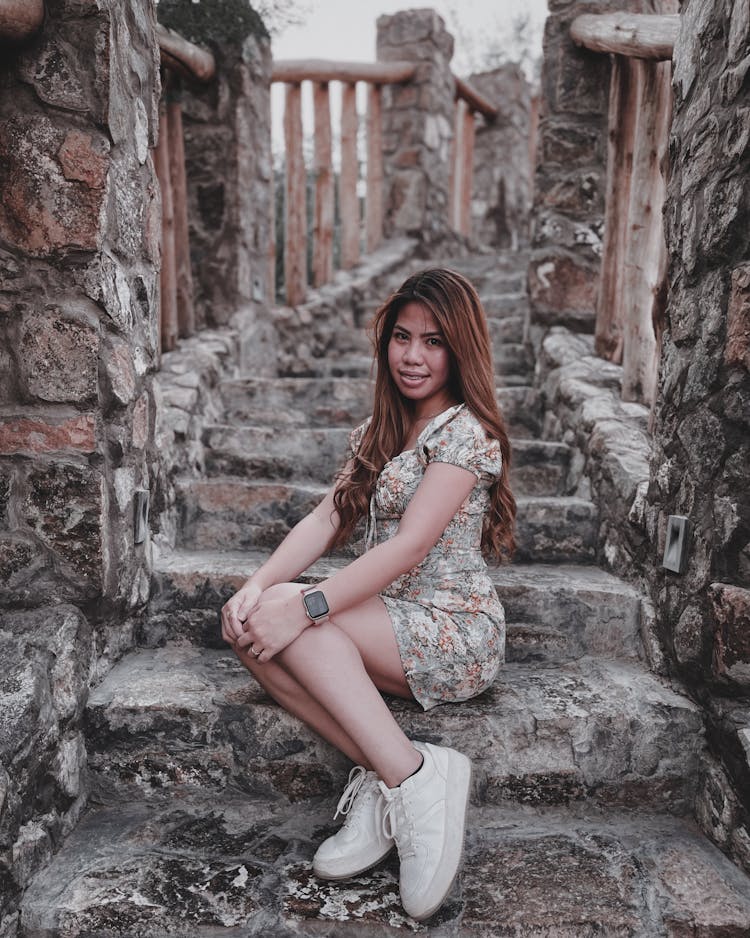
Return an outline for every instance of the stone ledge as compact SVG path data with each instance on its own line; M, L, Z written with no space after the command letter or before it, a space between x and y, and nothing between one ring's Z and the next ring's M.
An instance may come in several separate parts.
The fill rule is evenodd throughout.
M463 749L475 762L475 801L480 802L565 803L582 799L604 804L652 804L677 813L690 810L697 758L703 748L700 711L687 699L633 661L583 658L545 667L506 664L487 693L458 705L445 705L423 713L411 702L392 700L393 711L407 734ZM128 797L160 798L169 788L177 794L205 786L219 791L228 786L301 797L304 790L331 791L343 783L346 772L341 758L309 730L270 701L229 650L215 651L175 642L155 650L143 649L124 658L91 694L86 720L91 762L100 790Z
M750 930L750 885L723 855L684 821L659 814L526 807L469 809L465 862L458 881L438 915L422 926L405 916L398 900L398 866L394 857L357 879L341 883L319 881L310 873L311 858L320 840L334 831L332 798L292 805L232 795L217 800L204 798L162 804L156 809L135 803L90 811L68 842L68 848L39 877L24 897L21 913L22 934L114 937L126 932L148 938L190 938L218 934L228 937L333 935L366 938L421 933L460 938L483 935L553 935L557 938L579 938L590 935L660 935L671 938L700 934L704 938L739 938Z
M600 510L598 545L603 562L609 570L640 584L642 559L645 550L655 551L655 533L647 527L646 498L650 475L649 464L651 445L648 429L649 409L641 404L621 400L622 367L600 358L594 353L594 337L573 332L564 326L554 326L545 333L540 343L535 382L547 404L543 434L545 438L560 440L573 448L573 467L579 478L579 493L596 501ZM644 615L642 636L652 669L664 674L666 667L651 616Z

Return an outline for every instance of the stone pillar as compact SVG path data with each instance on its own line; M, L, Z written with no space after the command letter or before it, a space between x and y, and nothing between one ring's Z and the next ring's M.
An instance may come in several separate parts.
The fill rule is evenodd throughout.
M627 11L638 13L659 12L662 0L548 0L550 13L545 24L541 92L541 106L532 229L532 250L528 279L531 307L532 339L538 347L544 327L559 323L577 331L593 333L595 325L595 300L601 262L606 186L607 124L610 66L609 56L576 46L570 36L570 25L578 15Z
M43 31L21 50L5 56L0 97L0 349L0 486L0 579L3 602L28 606L51 600L84 603L99 598L128 607L147 598L148 574L144 548L133 544L133 490L148 487L149 370L156 365L159 243L159 199L151 153L157 127L158 51L154 37L154 12L149 0L129 3L125 11L93 1L50 5Z
M159 21L194 42L210 47L217 61L217 78L206 86L183 79L181 98L183 109L190 240L197 326L226 324L241 305L273 302L272 285L268 282L271 214L272 176L270 105L271 50L269 37L261 20L244 0L215 0L211 3L196 4L190 0L160 0Z
M440 16L431 9L418 9L379 17L377 23L377 59L383 61L404 60L418 64L415 78L407 83L383 86L384 232L386 237L408 234L430 241L449 232L448 211L450 168L450 146L453 134L454 83L450 67L454 41Z
M750 239L747 192L750 175L750 92L746 80L750 19L746 3L728 6L719 0L687 0L682 5L680 34L674 51L674 108L670 142L671 172L666 195L665 218L669 260L669 293L654 420L647 521L653 552L647 573L664 646L675 670L707 704L710 740L727 773L713 772L705 784L698 815L719 844L750 870L750 725L747 699L750 694L750 381ZM685 573L667 572L661 565L669 514L688 516L692 526Z
M148 598L150 575L148 543L134 544L134 490L149 488L152 405L150 372L156 366L160 205L151 151L156 136L159 81L154 9L151 0L116 3L104 0L47 3L43 29L19 49L4 48L0 70L0 634L3 676L16 690L0 708L0 745L4 754L0 785L0 918L9 913L37 864L44 861L73 823L86 796L83 778L86 756L80 725L83 704L96 661L131 639L133 614Z
M495 247L516 249L528 243L531 202L532 170L529 157L529 129L531 118L531 88L520 67L513 62L489 72L473 74L468 79L470 84L489 99L498 109L498 117L491 123L478 116L474 152L472 215L472 235L479 243Z

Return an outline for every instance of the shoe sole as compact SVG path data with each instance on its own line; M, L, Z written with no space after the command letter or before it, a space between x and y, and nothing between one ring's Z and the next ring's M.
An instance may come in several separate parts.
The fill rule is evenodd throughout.
M387 851L369 864L355 871L348 871L345 873L332 874L327 872L318 871L313 863L313 873L320 879L327 881L342 881L356 877L374 868L387 858L393 850L394 845L391 845Z
M466 819L471 788L472 772L472 763L466 756L452 749L453 755L446 782L448 791L460 791L463 787L464 795L463 800L451 799L452 810L446 821L446 830L459 830L458 838L446 839L441 856L441 865L446 857L455 851L458 843L458 855L454 870L450 879L441 891L441 896L427 910L408 914L417 921L425 921L437 912L444 902L451 890L463 863Z

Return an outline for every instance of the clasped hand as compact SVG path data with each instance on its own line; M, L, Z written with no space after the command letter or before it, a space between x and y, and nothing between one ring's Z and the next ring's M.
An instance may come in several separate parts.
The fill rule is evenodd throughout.
M280 599L263 599L261 589L252 583L241 588L222 608L222 637L239 652L250 652L260 664L266 662L296 639L310 623L300 598L296 596Z

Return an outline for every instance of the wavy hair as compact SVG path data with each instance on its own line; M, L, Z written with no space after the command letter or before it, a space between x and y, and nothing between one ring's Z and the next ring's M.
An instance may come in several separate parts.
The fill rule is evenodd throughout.
M376 312L372 326L377 368L372 419L364 434L349 471L339 473L333 499L341 521L332 547L344 543L351 535L358 521L367 516L371 497L378 476L386 462L402 451L414 420L414 404L400 394L391 374L388 361L388 348L399 312L409 303L418 303L431 313L439 325L450 354L449 388L456 402L464 402L491 437L499 441L504 471L489 489L490 505L483 527L481 546L484 554L509 562L516 549L515 532L516 502L509 485L508 474L511 464L511 449L504 421L497 404L490 341L486 317L476 290L464 276L449 269L431 268L412 275Z

